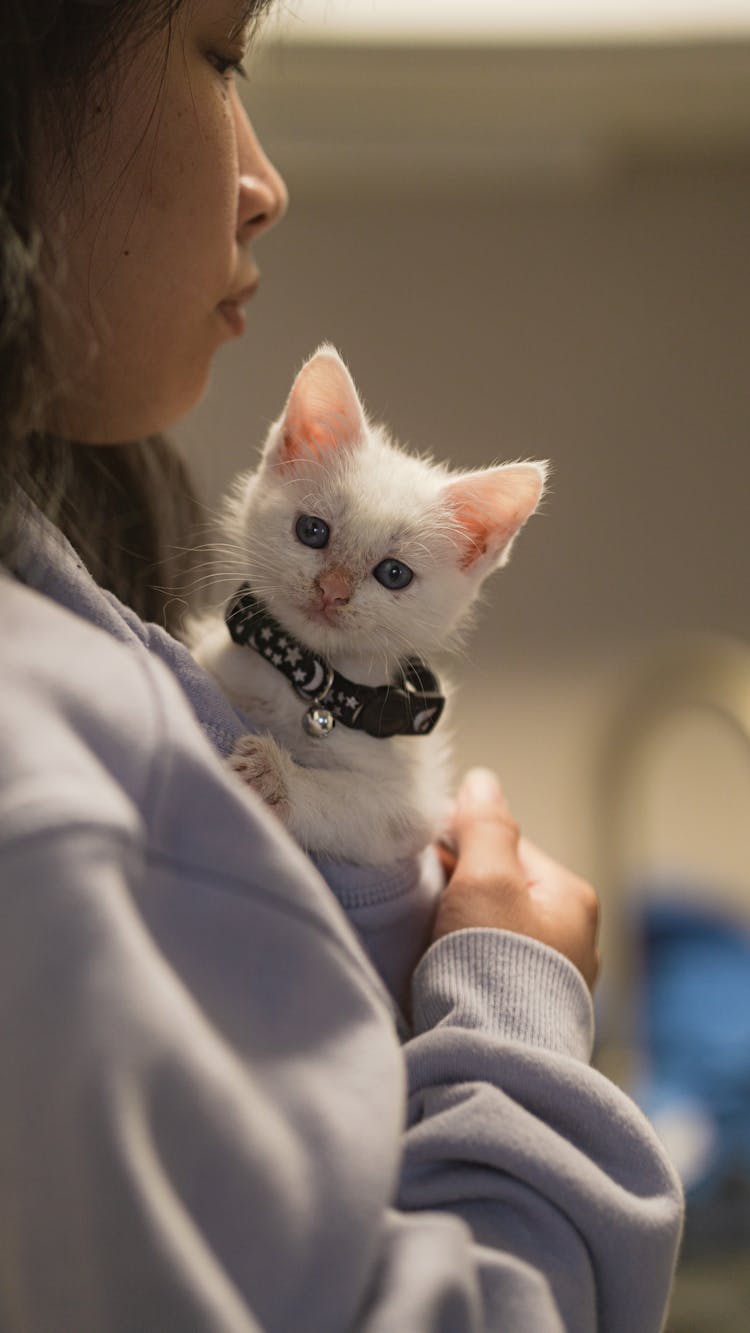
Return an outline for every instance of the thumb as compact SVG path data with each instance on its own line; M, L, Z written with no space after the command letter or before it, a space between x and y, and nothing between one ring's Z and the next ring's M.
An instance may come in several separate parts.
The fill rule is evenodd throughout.
M474 768L467 773L460 787L455 804L452 830L454 835L461 872L473 876L496 875L506 873L516 877L521 869L518 854L520 831L512 815L496 775L488 768Z
M454 822L458 824L475 821L482 818L491 820L501 818L512 819L511 814L499 780L493 771L485 767L474 767L468 771L464 777L457 795L454 812Z

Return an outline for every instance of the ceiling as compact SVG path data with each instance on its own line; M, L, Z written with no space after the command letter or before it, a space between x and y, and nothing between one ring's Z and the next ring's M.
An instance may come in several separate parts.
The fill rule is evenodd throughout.
M283 0L274 23L295 41L456 42L496 41L612 41L717 38L750 35L750 0L459 0L341 0Z

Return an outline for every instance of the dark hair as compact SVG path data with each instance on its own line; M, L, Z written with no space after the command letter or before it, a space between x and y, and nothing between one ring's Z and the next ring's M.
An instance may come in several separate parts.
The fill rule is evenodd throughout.
M41 407L46 389L44 352L39 319L39 238L32 213L30 182L32 119L54 124L62 168L75 169L74 148L87 112L93 72L101 76L113 65L124 39L169 27L183 0L4 0L5 11L0 29L0 559L10 560L27 496L42 508L68 536L97 580L146 618L160 620L176 633L185 607L171 601L165 588L185 583L199 510L186 465L164 437L100 447L51 437L41 431ZM273 0L244 0L247 19L259 18Z

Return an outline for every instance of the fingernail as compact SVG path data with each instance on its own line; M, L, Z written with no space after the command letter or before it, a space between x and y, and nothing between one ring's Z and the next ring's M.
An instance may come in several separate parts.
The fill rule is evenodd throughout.
M475 804L493 804L503 795L501 786L495 774L490 769L483 767L475 767L467 772L463 780L459 793L459 800L465 800Z

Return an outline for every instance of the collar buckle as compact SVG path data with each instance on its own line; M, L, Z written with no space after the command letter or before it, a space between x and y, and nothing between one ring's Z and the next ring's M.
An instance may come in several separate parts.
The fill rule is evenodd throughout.
M437 724L443 711L445 700L441 695L434 693L417 695L412 691L393 686L386 688L366 701L357 720L357 726L372 736L387 738L398 734L409 735L425 735L430 733Z

